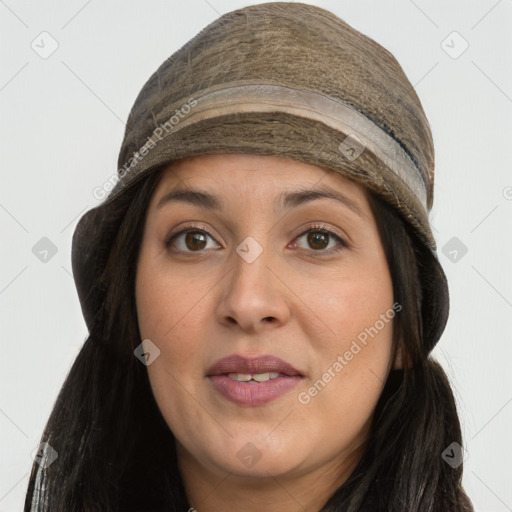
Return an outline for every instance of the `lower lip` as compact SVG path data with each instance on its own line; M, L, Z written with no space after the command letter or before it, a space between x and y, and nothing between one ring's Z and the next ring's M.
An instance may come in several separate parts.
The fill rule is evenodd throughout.
M297 385L302 378L299 376L287 376L279 377L260 383L254 381L242 382L234 380L225 375L218 375L209 377L215 388L219 393L227 399L239 405L248 406L258 406L269 402L283 395Z

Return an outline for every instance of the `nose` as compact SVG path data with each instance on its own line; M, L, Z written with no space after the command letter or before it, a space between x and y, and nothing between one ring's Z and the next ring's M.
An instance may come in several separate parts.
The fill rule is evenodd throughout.
M235 251L232 258L233 262L231 270L223 281L222 295L219 301L216 313L221 324L230 327L236 325L246 333L257 333L266 329L279 327L287 323L291 315L290 310L292 292L288 288L275 258L271 255L269 250L265 250L253 261L245 259Z

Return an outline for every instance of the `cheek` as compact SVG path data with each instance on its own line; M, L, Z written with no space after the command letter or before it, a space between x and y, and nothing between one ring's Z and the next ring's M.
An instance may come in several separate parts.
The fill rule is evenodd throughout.
M208 303L208 291L214 287L216 281L211 275L202 276L197 274L192 278L190 269L181 270L175 267L171 270L165 255L159 254L149 247L141 256L138 267L136 286L136 303L140 334L142 339L149 339L158 346L161 352L154 364L148 366L148 372L153 385L168 389L170 384L175 387L174 377L184 383L190 383L203 378L202 369L198 362L198 357L202 352L200 344L205 338L205 331L212 317L211 304Z
M382 331L382 338L391 337L390 319L386 317L386 324L382 326L381 315L388 312L392 319L394 312L389 312L393 305L393 292L391 279L387 266L378 261L371 264L355 265L345 272L339 273L323 280L322 286L312 290L310 282L303 281L304 285L299 291L301 299L308 307L316 318L321 321L322 328L321 335L315 335L319 349L324 347L329 351L336 349L348 349L351 341L361 334L361 338L365 337L366 330L374 326L378 321L378 330ZM304 321L302 328L307 332L308 326ZM318 327L319 321L314 323Z
M192 335L198 324L198 317L203 309L200 304L210 284L198 276L192 278L190 270L180 271L179 267L171 269L165 256L149 246L141 255L138 266L136 284L136 305L140 332L142 337L163 341L168 338L174 339L184 331L189 333L189 340L195 339ZM215 285L212 281L211 286Z
M136 299L139 328L142 339L149 339L159 347L160 355L147 368L150 383L156 401L168 424L176 434L186 435L187 430L200 428L202 414L193 391L204 377L197 363L198 356L201 352L198 341L205 337L200 334L201 327L205 324L205 309L200 307L204 292L192 285L190 279L181 279L176 273L162 272L157 265L146 265L141 258L136 284Z
M324 425L336 430L340 425L352 432L357 432L370 417L381 393L390 367L393 342L393 319L396 314L393 304L393 293L391 279L386 265L380 264L372 267L373 271L356 270L335 280L327 281L322 291L309 295L308 303L317 305L313 309L319 312L327 334L315 337L316 341L317 370L312 376L306 394L302 396L302 403L307 403L316 410L329 410Z

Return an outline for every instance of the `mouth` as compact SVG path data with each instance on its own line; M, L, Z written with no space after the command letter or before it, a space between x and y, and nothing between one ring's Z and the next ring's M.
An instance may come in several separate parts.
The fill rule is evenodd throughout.
M228 400L239 405L252 407L265 404L285 394L298 384L304 376L290 364L276 357L268 355L250 358L237 355L233 355L218 361L208 370L207 375L215 390L222 396Z
M266 372L264 373L251 374L241 373L231 373L227 374L228 377L239 382L267 382L268 380L277 378L281 376L287 376L278 372Z

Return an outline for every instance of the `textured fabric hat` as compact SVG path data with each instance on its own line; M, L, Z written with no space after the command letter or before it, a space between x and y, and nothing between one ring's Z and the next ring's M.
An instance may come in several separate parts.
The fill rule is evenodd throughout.
M433 202L434 152L430 128L417 95L395 58L385 49L326 10L306 4L278 2L250 6L225 14L205 28L162 64L143 87L130 113L119 157L117 175L94 191L99 199L110 193L103 203L86 213L80 220L74 234L72 252L73 273L85 320L90 330L103 299L101 287L95 286L104 269L123 211L122 198L126 191L151 172L174 160L203 154L246 153L286 157L332 170L367 187L395 208L410 227L419 258L422 289L422 317L424 342L430 351L445 328L449 306L447 281L437 258L435 241L429 225L428 214Z

